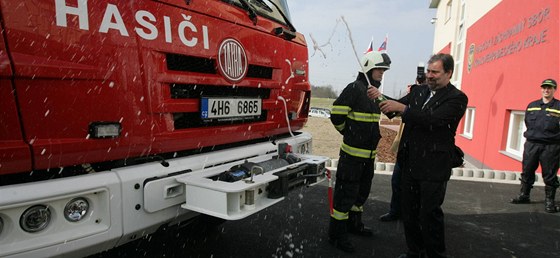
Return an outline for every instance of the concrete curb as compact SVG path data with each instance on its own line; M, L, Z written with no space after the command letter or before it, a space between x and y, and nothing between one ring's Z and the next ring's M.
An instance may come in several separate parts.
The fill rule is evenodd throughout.
M520 180L521 172L517 171L509 171L485 169L471 168L453 168L451 179L454 180L473 181L478 182L503 183L510 184L520 184ZM395 163L389 163L375 162L375 174L380 174L391 175L394 168ZM333 172L336 172L336 168L338 163L338 159L332 159L328 161L327 168ZM544 186L541 174L536 174L536 178L534 186Z

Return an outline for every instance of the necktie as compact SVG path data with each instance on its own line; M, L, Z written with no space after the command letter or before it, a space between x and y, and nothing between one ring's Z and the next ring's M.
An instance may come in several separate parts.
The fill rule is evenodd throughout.
M428 92L430 92L428 97L422 107L423 110L424 108L431 98L435 95L436 91L431 90Z

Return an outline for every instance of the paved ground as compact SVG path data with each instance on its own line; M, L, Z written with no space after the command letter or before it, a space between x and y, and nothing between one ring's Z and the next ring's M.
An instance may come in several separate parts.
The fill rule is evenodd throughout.
M262 212L238 221L228 221L214 228L207 228L199 224L190 225L184 228L171 228L150 237L97 256L102 257L299 257L396 257L405 250L403 230L400 222L378 222L377 217L387 211L390 192L390 175L376 175L370 197L365 206L365 223L377 232L373 238L353 237L357 251L354 255L348 255L330 246L326 239L328 219L327 187L323 185L292 191L286 200ZM518 185L453 180L449 182L444 209L445 213L448 254L452 257L560 257L560 214L548 214L544 212L544 187L535 187L532 196L534 203L525 205L514 205L507 203L518 191Z

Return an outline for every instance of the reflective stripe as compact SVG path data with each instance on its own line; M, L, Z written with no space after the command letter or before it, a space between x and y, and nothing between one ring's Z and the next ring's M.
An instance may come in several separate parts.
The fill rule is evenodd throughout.
M375 158L377 151L378 150L372 150L362 149L354 147L352 147L344 143L342 143L341 148L341 150L348 154L352 156L363 158L368 158L375 159Z
M548 112L559 114L560 114L560 110L555 109L551 108L546 108L545 111ZM539 111L543 109L539 107L531 107L533 108L528 108L527 111Z
M333 106L331 110L331 114L340 115L347 115L351 110L352 109L348 106L335 106L337 105Z
M380 118L380 114L369 113L355 112L351 112L349 113L348 114L348 118L356 121L365 122L371 122L371 123L375 122L379 122Z
M334 125L336 130L340 131L344 130L345 126L345 122L339 125Z
M348 212L344 213L341 212L336 210L337 209L333 209L333 214L331 214L331 217L337 220L348 220L349 217Z
M351 207L351 211L356 212L363 212L363 206L359 206L359 207L354 205Z

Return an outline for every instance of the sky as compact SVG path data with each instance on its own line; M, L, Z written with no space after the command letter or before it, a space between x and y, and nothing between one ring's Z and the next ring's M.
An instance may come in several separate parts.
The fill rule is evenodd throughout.
M354 45L358 58L362 56L372 40L375 51L383 42L388 35L387 52L392 61L391 69L384 74L382 90L384 94L393 97L398 97L406 92L406 86L413 83L416 77L417 67L421 61L424 65L432 54L433 45L434 25L429 22L436 14L436 9L429 9L429 0L353 0L349 1L335 0L287 0L293 24L299 32L305 36L308 45L309 55L309 81L314 86L326 86L331 85L339 94L346 85L355 80L360 66L353 49Z

